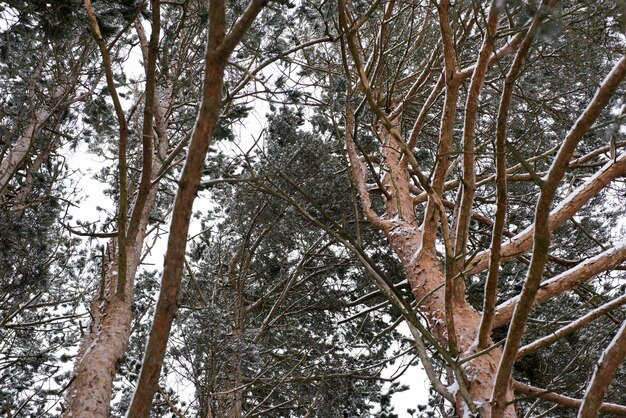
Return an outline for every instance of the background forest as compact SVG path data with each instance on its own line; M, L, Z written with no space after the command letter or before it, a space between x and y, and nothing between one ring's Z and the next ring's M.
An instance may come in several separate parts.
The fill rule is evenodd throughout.
M586 417L626 415L626 311L626 175L624 78L626 74L626 3L622 0L408 0L33 0L0 1L0 416L133 417ZM404 390L428 401L398 404L393 395Z

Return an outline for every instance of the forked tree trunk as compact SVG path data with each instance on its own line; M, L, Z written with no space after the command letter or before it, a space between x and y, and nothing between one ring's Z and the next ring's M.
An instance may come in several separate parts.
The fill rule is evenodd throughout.
M156 198L156 188L153 188L148 197L135 243L128 246L127 271L127 280L124 294L117 293L118 256L116 241L112 239L105 256L104 289L93 301L90 308L91 323L82 342L75 362L74 377L68 389L66 400L67 404L63 417L108 417L116 368L126 352L130 336L133 317L132 306L135 277L139 265L148 221L148 216Z
M423 233L414 221L410 223L402 221L382 229L393 250L401 261L414 298L422 304L417 308L428 318L434 337L445 347L449 345L449 338L447 334L445 290L446 276L441 263L435 254L423 249L430 247L422 245ZM470 395L475 403L483 406L484 417L490 417L489 402L493 388L495 373L498 367L502 351L501 348L497 348L463 365L468 378ZM463 295L454 299L454 326L456 333L456 344L461 359L476 353L477 347L476 341L480 327L481 315L467 301ZM458 416L463 416L466 406L459 391L455 395ZM505 417L516 417L515 407L511 406L505 412ZM513 400L512 388L508 388L507 400Z
M347 108L346 143L352 170L360 195L364 212L370 222L384 233L392 249L401 261L414 298L420 304L417 309L427 317L433 335L444 348L450 346L446 314L446 299L445 295L446 277L445 271L435 252L433 243L424 242L426 226L420 227L416 218L409 185L410 179L397 138L380 124L378 130L385 165L388 169L381 182L386 195L385 216L378 216L372 208L366 187L368 172L356 152L356 148L350 133L354 127L351 108ZM482 417L491 418L490 398L493 390L495 377L502 353L501 348L496 348L462 365L468 379L470 396L476 408L482 408ZM481 315L465 299L463 282L457 282L453 287L464 293L452 298L453 307L447 311L452 313L454 323L456 346L460 358L464 358L476 353L478 332L480 327ZM469 409L456 384L456 391L454 385L450 390L455 396L457 415L463 417ZM504 410L504 417L510 418L516 417L515 407L511 405ZM513 391L510 386L507 390L506 400L513 400ZM397 130L399 120L391 121ZM438 222L437 217L424 222Z
M408 228L399 227L386 234L391 246L396 254L400 257L413 295L416 301L423 301L419 309L428 319L434 336L445 346L448 340L446 328L444 287L446 279L441 264L435 255L422 252L418 248L421 238L421 233L417 227ZM502 352L501 348L495 348L488 353L464 364L464 369L468 377L470 394L475 403L483 406L484 418L490 417L489 404L496 372ZM476 340L480 324L481 315L463 299L457 297L454 308L454 319L458 348L461 359L476 353ZM459 393L455 393L457 416L463 416L466 407ZM517 417L515 410L512 405L506 410L505 417ZM509 388L508 400L513 400L513 391Z
M115 238L110 242L103 263L103 276L100 291L91 304L90 309L91 322L86 335L80 346L74 369L74 376L67 391L64 417L108 417L117 366L125 354L128 346L133 318L132 307L135 278L141 260L143 245L146 236L149 216L156 203L158 184L154 184L148 194L138 224L137 234L134 242L127 244L127 279L124 294L117 293L118 251ZM155 150L151 172L158 173L167 154L168 142L166 113L172 101L171 85L163 91L156 107L156 129L158 133L159 143Z

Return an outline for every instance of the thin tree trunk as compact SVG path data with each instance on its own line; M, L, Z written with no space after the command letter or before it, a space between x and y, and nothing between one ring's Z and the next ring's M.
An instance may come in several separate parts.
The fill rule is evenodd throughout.
M245 302L243 298L243 278L237 277L235 285L235 310L233 335L231 342L233 345L233 354L229 379L230 380L228 409L225 416L228 418L239 418L243 416L243 390L242 386L243 382L241 358L241 349L243 341L243 337L245 313Z
M51 111L44 109L36 110L29 124L26 128L24 132L10 149L7 156L0 162L0 198L5 193L10 180L29 154L33 139L43 124L51 115Z
M226 33L226 3L222 0L210 1L207 48L205 56L204 76L202 96L199 113L191 136L187 158L179 183L173 210L160 290L155 313L143 360L139 381L128 412L129 417L149 417L153 397L156 390L172 324L177 307L192 207L200 184L204 162L214 130L219 120L222 102L221 95L225 69L230 55L263 8L268 0L252 0L228 33Z

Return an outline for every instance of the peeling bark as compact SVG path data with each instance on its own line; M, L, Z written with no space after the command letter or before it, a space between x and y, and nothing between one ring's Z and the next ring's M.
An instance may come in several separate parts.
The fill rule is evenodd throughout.
M419 243L420 233L416 227L412 229L403 229L402 233L390 232L387 236L392 247L402 260L412 293L416 300L423 301L420 310L428 319L435 337L444 344L447 340L447 336L445 324L445 298L444 291L445 275L438 260L431 254L419 252L415 243ZM486 354L467 362L464 366L470 385L469 390L474 402L487 406L490 398L495 374L501 353L501 348L495 348ZM455 326L458 338L457 343L461 358L468 357L478 352L475 342L478 332L481 318L479 313L466 303L459 303L454 307L455 319ZM516 413L512 406L507 409L506 417L515 417ZM490 410L484 409L485 417L490 417ZM510 394L507 399L513 400L512 393L509 389Z
M156 198L156 187L150 191L138 229L136 240L128 249L128 263L126 288L124 293L117 293L118 265L118 250L115 239L110 243L107 253L104 298L96 297L91 304L90 311L92 319L86 336L82 342L75 362L74 379L69 387L66 400L67 406L63 416L68 417L104 417L109 415L113 381L119 361L123 358L128 345L133 317L132 308L134 281L140 260L148 222L148 216Z
M113 384L118 364L125 354L131 333L133 292L136 274L141 260L143 246L146 236L149 215L153 208L157 197L157 188L155 184L149 191L141 216L138 221L137 233L134 242L127 247L127 277L124 293L117 292L118 257L119 250L115 239L109 245L105 262L104 287L102 294L95 297L90 307L91 321L87 334L81 343L74 367L74 378L68 388L64 417L104 417L109 415ZM157 129L160 139L157 155L153 160L153 173L157 172L160 165L157 161L165 157L168 145L166 112L171 103L170 86L164 90L164 100L156 107Z
M385 162L389 169L382 181L384 187L388 187L391 198L386 201L386 213L384 217L377 215L372 209L364 210L369 221L384 233L391 247L401 261L414 298L422 303L418 308L427 318L434 337L444 346L448 345L449 339L446 323L446 303L445 290L446 276L436 254L423 246L423 232L417 224L413 208L405 205L413 201L410 197L409 179L406 169L400 169L402 153L394 135L390 134L384 127L379 127L381 149L385 158ZM501 348L495 348L489 352L465 363L464 367L469 383L469 393L474 402L487 406L493 387L493 381L501 353ZM453 310L458 352L462 358L471 356L478 351L475 341L478 333L481 315L462 298L455 298ZM363 205L370 205L368 193L364 186L366 179L366 170L357 156L352 137L348 133L346 139L349 158ZM457 411L462 411L467 407L460 394L456 393ZM507 417L517 416L512 405L506 411ZM513 391L509 389L507 399L513 400ZM484 410L486 418L491 415L488 408Z

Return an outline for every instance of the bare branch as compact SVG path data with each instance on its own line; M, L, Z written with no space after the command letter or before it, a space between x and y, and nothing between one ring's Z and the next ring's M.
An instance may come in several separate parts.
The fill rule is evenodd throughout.
M622 244L623 246L613 247L605 251L542 283L536 294L535 303L542 303L594 277L600 273L614 268L626 260L626 245ZM498 327L507 323L511 320L514 310L519 302L520 296L517 296L503 303L497 307L494 322L494 327Z
M117 282L117 291L120 295L124 295L126 291L127 275L127 235L128 197L127 159L126 156L128 144L128 129L124 112L118 95L113 76L113 71L109 51L102 36L96 16L90 0L85 0L85 7L88 15L91 31L100 51L103 63L109 94L113 102L119 126L119 140L118 155L119 179L118 235L119 271Z
M610 161L607 163L597 172L571 193L559 204L550 212L549 225L550 231L553 231L561 226L581 209L583 205L596 195L612 181L626 173L626 153L623 153L616 162ZM502 247L502 257L503 261L529 251L532 246L532 238L535 228L535 224L532 224L521 232L506 242ZM490 255L490 251L486 250L477 255L470 263L467 274L477 274L483 271L487 268Z
M156 94L156 63L158 51L160 32L160 4L159 0L151 0L152 6L152 12L151 33L149 42L147 46L148 51L147 60L145 67L146 81L143 118L142 139L142 166L140 182L139 186L130 218L128 229L128 241L134 244L138 231L141 217L145 207L152 184L153 134L153 123L156 104L155 100ZM137 21L137 26L141 28L141 23Z
M551 391L531 386L518 381L513 381L513 387L515 391L519 392L532 397L535 397L549 401L561 406L574 409L578 409L582 402L581 400L562 395ZM626 416L626 406L607 403L602 403L599 410L602 412L619 415Z
M457 275L465 269L467 244L470 222L472 217L474 198L476 187L475 156L476 149L475 142L476 126L480 95L488 67L490 55L493 49L499 14L497 2L493 0L490 6L483 41L471 81L465 108L465 115L463 135L463 185L461 202L455 227L454 248L454 267L451 274ZM458 298L465 298L465 282L463 276L455 282L455 293ZM498 240L500 239L504 228L504 214L500 214L501 220L495 224L502 230L494 230L494 236L499 235ZM486 336L479 333L479 349L486 347L488 343ZM500 177L506 179L506 167L499 167ZM506 187L503 194L506 195ZM499 207L503 203L499 201ZM498 213L495 220L498 221ZM444 215L442 222L446 220ZM501 198L502 191L498 196ZM506 200L503 206L506 207Z
M621 296L591 311L585 315L579 318L567 325L557 330L552 332L548 335L522 347L518 352L517 359L521 358L553 343L562 338L583 327L602 316L623 305L626 304L626 295Z
M578 119L565 138L542 187L536 210L533 243L533 254L524 285L514 312L494 386L494 390L492 400L495 416L499 416L505 407L506 386L511 377L512 370L528 316L536 297L547 260L550 246L550 231L549 212L558 186L564 175L571 157L575 150L578 143L596 120L626 75L626 56L624 56L613 68L602 84L585 110Z
M578 418L596 418L603 408L603 400L610 385L618 369L620 369L623 361L626 355L626 321L624 321L617 333L611 342L603 352L599 360L593 375L589 383L578 413Z

